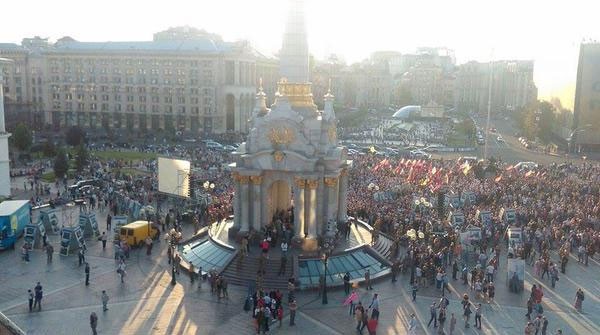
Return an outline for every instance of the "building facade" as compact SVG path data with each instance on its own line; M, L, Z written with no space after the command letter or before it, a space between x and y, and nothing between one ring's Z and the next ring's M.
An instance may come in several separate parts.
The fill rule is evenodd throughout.
M533 80L534 61L513 61L503 60L490 63L469 62L459 66L456 76L456 105L458 109L480 114L486 114L487 110L490 79L490 71L492 71L492 85L491 108L493 113L502 112L511 113L518 110L528 104L537 100L537 89Z
M21 45L0 44L0 55L14 60L13 68L5 71L9 112L31 115L27 118L37 127L47 125L56 128L74 125L91 128L124 129L145 131L174 129L196 133L246 132L259 77L266 76L265 88L275 87L278 65L276 60L267 58L257 52L246 42L224 42L216 35L184 26L157 33L152 41L132 42L79 42L66 36L53 44L41 38L25 39Z
M596 151L600 150L600 117L600 43L582 43L580 49L577 76L572 137L573 144L577 144L578 150L592 150Z

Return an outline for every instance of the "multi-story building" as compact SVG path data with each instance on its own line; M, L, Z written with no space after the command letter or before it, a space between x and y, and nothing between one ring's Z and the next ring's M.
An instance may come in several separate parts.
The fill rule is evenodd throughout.
M28 111L35 125L46 124L56 128L73 125L95 128L117 128L147 130L172 129L206 133L232 131L246 132L259 77L263 77L267 92L276 86L278 65L276 60L266 58L251 48L247 42L224 42L219 36L184 26L157 33L152 41L130 42L79 42L66 36L53 44L41 38L25 39L21 46L0 44L0 56L16 60L7 77L7 95L11 102Z
M461 110L473 112L479 114L486 114L487 110L490 79L490 71L492 71L492 85L491 108L494 113L501 112L514 112L537 99L537 89L533 80L534 61L514 61L502 60L489 63L469 62L458 67L456 82L456 106Z
M571 137L577 151L600 150L600 108L600 43L596 42L588 42L580 44L580 50L578 64L573 123Z

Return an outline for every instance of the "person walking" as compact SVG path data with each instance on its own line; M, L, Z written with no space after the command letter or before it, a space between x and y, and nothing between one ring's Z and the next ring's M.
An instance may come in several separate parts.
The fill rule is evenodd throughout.
M85 250L84 252L83 248L80 248L78 252L78 266L81 266L85 261Z
M289 305L290 315L290 321L289 325L291 326L295 326L295 318L297 307L297 303L295 299L291 301Z
M95 335L97 335L97 328L98 318L95 312L92 312L90 315L90 325L92 330L92 334Z
M104 250L106 249L107 237L106 232L103 232L101 238L103 251Z
M414 312L410 317L408 327L408 334L411 335L416 335L417 322L416 319Z
M434 328L437 328L437 307L435 302L433 302L430 306L430 319L428 323L428 328L430 326L432 321L434 322Z
M47 264L50 264L52 262L54 249L52 245L48 243L46 246L47 260Z
M34 297L34 293L30 290L32 289L28 289L28 300L29 312L32 312L33 310Z
M356 310L356 301L358 301L358 294L354 289L353 292L348 296L344 302L344 305L349 305L349 315L354 315Z
M90 269L89 263L86 262L85 265L85 285L88 286L89 286Z
M117 273L118 273L120 277L121 283L124 283L124 278L126 274L126 265L124 261L125 260L121 260L119 264L117 269Z
M362 324L364 309L361 302L359 302L355 310L354 317L355 315L356 325L356 330L360 333L362 334L361 328Z
M375 293L372 300L371 304L369 305L369 309L372 309L372 313L371 318L374 319L379 319L379 313L380 315L379 308L379 302L378 295L379 294Z
M367 269L364 275L366 289L368 290L372 290L371 282L370 271L371 270Z
M541 335L547 335L548 321L546 317L547 316L543 316L542 318Z
M584 293L581 288L579 288L576 293L576 297L574 306L575 308L578 312L582 312L582 304L585 298Z
M343 277L344 289L345 295L348 295L350 292L350 273L348 272L346 272Z
M101 298L103 309L104 312L108 310L107 306L108 300L109 302L109 297L105 290L103 290L101 296Z
M106 227L107 231L110 231L111 229L112 217L109 212L109 214L107 216L106 223Z
M457 320L453 312L451 315L449 330L449 335L453 335L454 330L455 330Z
M481 329L481 323L482 307L481 303L478 303L475 309L475 328Z
M152 248L153 246L153 242L150 236L147 236L145 240L146 250L146 255L149 256L151 255Z
M41 311L41 304L43 296L43 289L39 281L37 284L34 289L35 294L34 299L34 303L33 308L38 307L38 311Z
M414 302L416 299L418 288L418 286L416 282L412 285L412 301Z

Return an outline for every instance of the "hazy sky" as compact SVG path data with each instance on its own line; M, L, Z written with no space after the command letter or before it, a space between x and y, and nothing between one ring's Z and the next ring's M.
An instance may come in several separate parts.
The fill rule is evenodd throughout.
M579 43L585 38L600 39L599 2L592 0L555 1L551 0L420 0L416 1L392 0L306 0L306 8L310 51L319 58L331 53L341 54L349 62L360 61L376 50L394 50L406 53L413 52L418 46L443 46L454 49L459 63L470 60L509 59L535 59L535 80L541 96L558 95L568 101L573 98L563 93L574 85ZM262 52L273 53L280 48L287 8L287 0L172 0L166 1L118 0L89 1L73 0L32 0L28 1L5 1L2 5L0 42L20 42L22 38L37 35L55 40L67 34L80 41L95 41L150 40L153 33L172 26L189 25L220 34L227 40L248 39Z

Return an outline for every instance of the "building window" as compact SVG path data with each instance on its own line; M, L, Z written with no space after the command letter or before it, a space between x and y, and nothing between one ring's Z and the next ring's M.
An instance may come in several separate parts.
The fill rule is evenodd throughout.
M168 113L172 113L172 106L165 106L165 112Z
M181 104L185 104L185 97L179 96L178 99L178 103Z
M114 109L115 112L120 112L121 110L121 104L115 104Z
M146 96L139 96L139 102L144 102L145 104L146 100Z
M172 97L168 96L164 98L164 102L167 103L172 103Z
M126 108L127 112L134 112L134 106L132 104L128 104Z
M152 103L159 103L159 99L160 100L158 96L152 96Z
M134 96L132 95L128 95L127 98L127 102L133 102L134 100Z
M102 103L101 106L101 111L108 111L109 107L107 106L110 106L106 103Z
M91 103L90 105L90 109L92 110L96 110L97 106L96 103Z
M159 113L159 106L157 105L152 105L152 112L155 113Z

